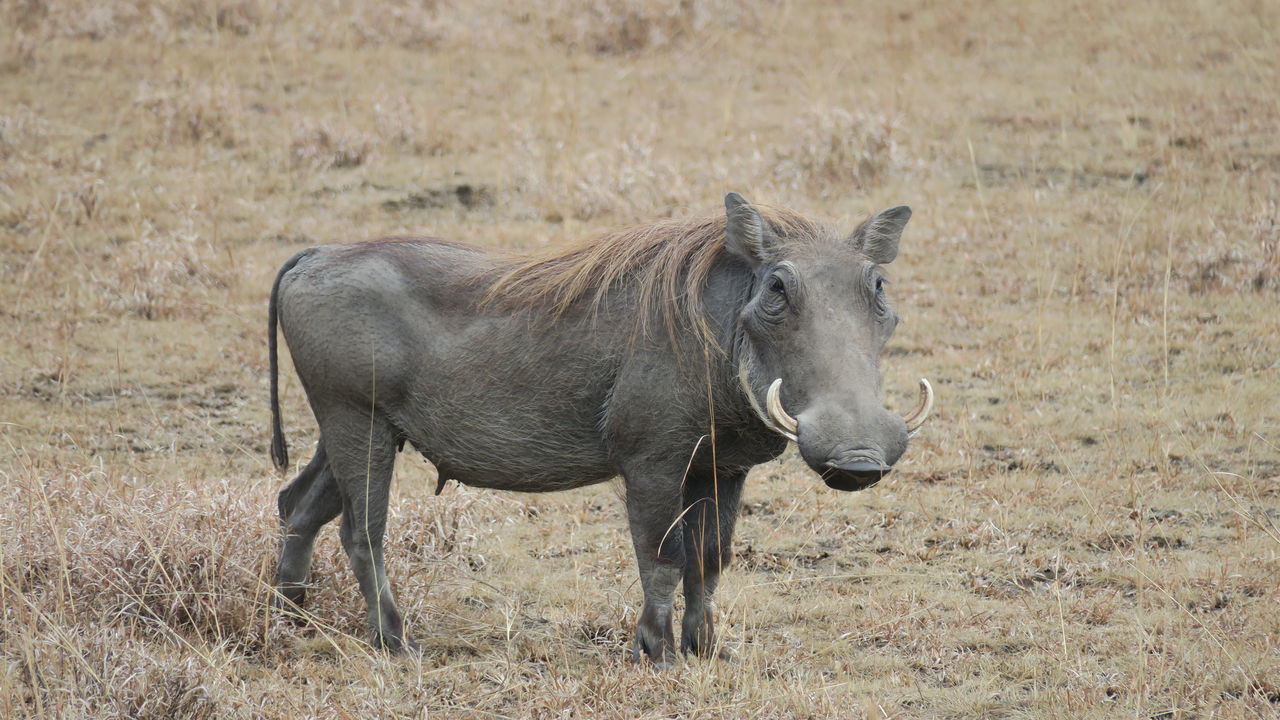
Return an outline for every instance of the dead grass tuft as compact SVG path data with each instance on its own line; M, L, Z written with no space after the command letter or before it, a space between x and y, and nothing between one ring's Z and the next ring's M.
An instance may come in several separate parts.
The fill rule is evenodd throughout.
M324 122L304 121L295 128L290 146L291 156L295 163L318 171L333 168L348 168L360 166L371 156L375 142L373 136L350 128L338 129Z
M384 143L389 145L399 152L407 152L414 155L436 157L449 154L457 140L456 133L441 124L440 120L432 110L418 107L405 94L378 98L373 102L372 110L377 137Z
M615 151L589 154L574 166L581 172L572 172L573 179L566 192L556 191L557 196L570 198L569 205L572 216L579 220L589 220L620 212L628 216L637 214L641 208L665 208L659 213L664 216L680 203L679 176L671 164L656 160L652 146L639 137L630 137Z
M456 28L446 19L459 14L465 6L458 5L442 11L441 3L436 0L394 0L383 4L354 3L347 20L359 46L371 48L393 46L416 51L430 50L439 46Z
M1280 289L1280 207L1273 203L1268 210L1258 215L1255 224L1254 240L1256 244L1250 284L1255 290Z
M6 114L0 116L0 160L13 160L39 146L42 140L50 131L47 124L27 108L10 108ZM11 165L6 173L6 168L0 167L0 181L4 180L6 175L13 171Z
M1270 209L1257 215L1248 234L1225 250L1219 249L1211 251L1194 260L1186 277L1189 289L1195 293L1217 292L1247 289L1264 291L1280 289L1280 221L1273 203Z
M228 148L234 147L241 139L244 108L237 88L225 81L207 82L193 80L187 71L175 73L172 80L159 86L151 86L144 83L134 102L160 127L153 137L160 143L196 143L215 141Z
M113 628L99 628L77 637L66 637L53 634L25 636L18 641L32 661L19 668L13 680L29 690L22 705L10 707L11 717L124 717L160 720L164 718L191 718L195 720L220 717L222 681L208 664L193 656L175 659L157 655L150 643Z
M722 28L739 27L754 18L755 8L749 4L726 2L722 0L607 0L603 3L584 0L551 0L542 7L534 6L544 22L551 40L568 48L600 54L628 54L683 42L712 25Z
M177 3L168 19L171 24L180 28L205 28L214 32L228 32L241 36L248 36L257 29L263 20L263 9L266 4L256 0L217 0L210 2L203 0L183 0Z
M564 156L558 147L534 140L526 129L519 146L527 159L524 168L513 180L513 184L524 200L538 210L538 216L559 223L566 217L586 222L608 217L621 218L624 223L643 216L670 217L683 206L685 180L674 163L655 152L653 129L646 129L622 140L616 148L590 151L580 156Z
M106 0L91 2L83 0L24 0L13 4L12 15L21 29L47 38L66 37L101 41L132 36L159 38L179 34L226 32L242 36L251 34L262 23L264 10L278 4L251 0L216 0L212 2L198 2L194 0L159 1L145 0Z
M773 170L774 177L794 190L821 194L846 193L851 189L865 191L875 189L894 168L899 149L895 143L893 122L883 117L861 112L851 112L842 108L824 108L809 111L800 117L793 145L778 152Z
M117 485L113 492L91 489L83 476L71 474L48 479L42 488L13 486L28 492L28 501L7 510L0 520L6 531L3 570L6 589L19 593L15 613L56 613L64 623L137 632L139 637L154 637L168 642L233 643L240 646L262 643L264 583L263 549L272 543L276 531L265 504L251 503L231 485L210 493L208 489ZM220 531L228 525L241 528L236 535Z
M111 254L109 264L89 274L92 285L97 291L102 310L111 313L119 313L147 320L186 318L201 320L217 307L212 294L225 290L233 280L226 266L226 256L216 252L209 242L191 229L163 234L150 233L137 240L127 241Z

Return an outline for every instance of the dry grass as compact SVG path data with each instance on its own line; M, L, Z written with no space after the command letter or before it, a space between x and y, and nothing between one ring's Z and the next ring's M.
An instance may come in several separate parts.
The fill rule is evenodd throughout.
M1280 7L1264 2L941 4L537 0L532 3L14 0L0 4L0 261L0 717L1009 717L1266 718L1280 713L1280 325L1280 62ZM277 264L302 245L416 231L502 247L533 247L639 221L715 210L728 189L850 225L873 210L903 201L916 209L891 286L905 320L883 364L890 405L904 405L917 375L936 381L939 414L889 481L856 496L829 493L793 458L757 470L749 481L735 567L722 587L719 615L735 664L689 661L662 675L622 661L641 599L619 501L610 485L544 497L449 489L438 498L426 463L403 458L387 553L405 614L426 650L420 659L386 659L363 645L359 596L332 531L319 544L310 628L278 625L264 609L275 550L274 478L266 454L265 296ZM296 447L315 437L297 381L285 374L286 417Z

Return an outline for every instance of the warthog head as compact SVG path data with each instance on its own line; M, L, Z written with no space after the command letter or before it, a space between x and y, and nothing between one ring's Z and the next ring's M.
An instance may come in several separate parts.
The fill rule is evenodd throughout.
M879 358L899 319L888 300L882 267L896 258L900 236L912 213L907 206L891 207L865 222L846 239L818 238L799 244L783 238L737 193L726 196L728 251L749 264L755 273L750 297L737 318L740 325L735 352L741 384L758 416L766 425L797 443L803 459L832 489L857 490L876 484L904 453L909 436L923 424L933 401L928 382L921 379L921 406L905 418L884 408L881 401Z

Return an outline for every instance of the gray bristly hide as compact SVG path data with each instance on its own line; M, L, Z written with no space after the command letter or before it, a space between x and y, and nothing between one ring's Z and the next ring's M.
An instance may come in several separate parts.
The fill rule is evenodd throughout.
M316 532L341 513L341 538L366 601L375 644L396 652L411 645L385 575L382 546L395 453L408 442L436 466L441 477L478 487L535 493L579 487L621 475L644 596L633 654L664 666L675 658L672 606L676 586L683 584L686 600L680 649L705 654L717 651L710 604L720 572L727 562L741 487L750 467L777 457L793 436L805 461L832 487L848 490L874 485L904 453L908 426L881 404L878 359L898 320L885 297L881 265L893 261L909 209L887 209L846 237L828 233L786 211L758 209L730 193L724 218L703 227L715 246L703 254L699 287L682 287L697 313L692 320L665 311L674 300L645 284L645 266L627 267L610 282L558 308L503 301L502 269L516 265L478 248L426 238L309 248L289 259L275 279L269 315L274 460L279 468L288 464L277 402L277 321L321 431L314 458L279 495L283 533L275 605L289 613L301 606ZM691 234L672 224L671 243Z

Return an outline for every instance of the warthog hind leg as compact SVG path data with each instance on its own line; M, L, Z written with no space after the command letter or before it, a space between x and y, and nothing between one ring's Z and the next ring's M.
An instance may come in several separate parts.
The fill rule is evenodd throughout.
M687 509L684 522L686 561L683 578L685 609L682 624L681 648L683 652L709 656L716 650L712 600L722 569L728 566L732 556L731 543L745 472L727 471L714 476L710 472L688 477L684 494ZM721 650L720 657L727 660L728 654Z
M328 454L343 501L340 537L368 607L368 620L374 645L396 653L415 646L405 634L401 616L394 602L384 564L383 545L391 480L397 448L396 435L377 416L371 421L367 414L353 413L337 418L324 418L322 424Z
M315 455L295 479L280 492L278 500L282 535L277 577L277 593L273 599L273 606L297 619L302 619L296 612L304 604L306 587L316 535L323 526L338 516L342 506L340 494L326 456L322 439L318 445Z

